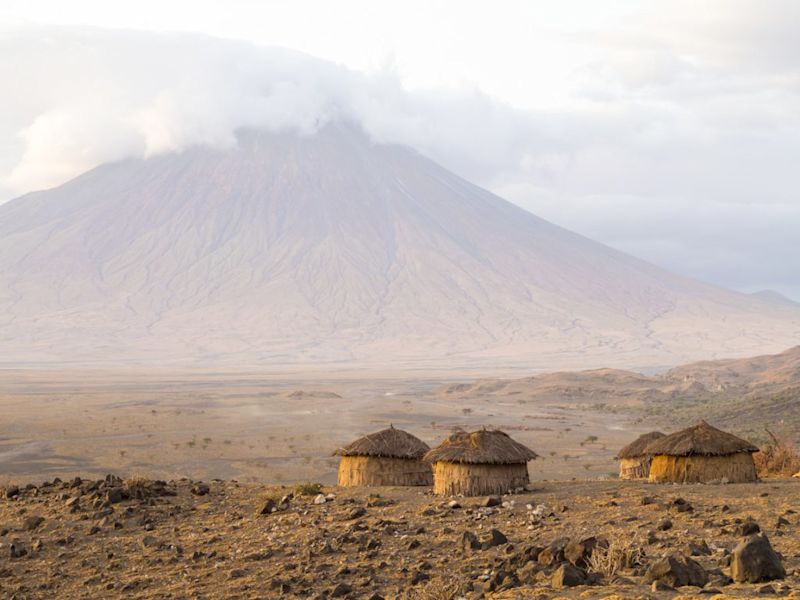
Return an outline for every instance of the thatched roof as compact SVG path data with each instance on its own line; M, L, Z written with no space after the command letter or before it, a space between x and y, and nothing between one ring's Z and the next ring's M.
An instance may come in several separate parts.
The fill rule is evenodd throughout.
M658 431L653 431L648 433L643 434L635 440L621 449L617 455L617 459L632 459L650 455L645 450L647 446L656 440L665 437L665 434Z
M736 436L713 427L703 420L695 426L670 434L651 443L645 450L649 455L686 456L722 456L745 452L754 453L759 449L749 442Z
M439 445L424 456L424 460L430 462L443 462L477 464L512 464L525 463L538 457L535 452L523 445L513 440L505 432L493 430L480 430L471 433L462 431L455 432Z
M367 456L393 458L419 459L430 449L428 445L410 433L391 427L365 436L338 450L334 454L342 456Z

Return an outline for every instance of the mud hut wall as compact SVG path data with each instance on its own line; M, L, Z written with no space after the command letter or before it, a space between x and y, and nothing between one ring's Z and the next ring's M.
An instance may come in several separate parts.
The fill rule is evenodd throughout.
M743 452L730 455L718 456L693 456L683 457L660 455L654 457L650 466L649 481L658 483L665 482L688 483L707 483L725 480L731 483L757 481L757 475L752 456L749 452Z
M338 485L346 487L363 486L430 486L432 482L432 473L430 465L419 460L412 459L360 456L344 456L340 461L338 475Z
M442 495L458 495L473 496L506 493L516 488L523 487L529 483L527 464L466 464L443 462L433 463L433 492Z

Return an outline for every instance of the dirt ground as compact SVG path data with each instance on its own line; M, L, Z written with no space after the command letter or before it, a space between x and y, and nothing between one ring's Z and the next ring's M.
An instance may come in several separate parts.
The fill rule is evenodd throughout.
M800 597L800 481L772 481L753 484L665 486L613 481L534 482L531 491L503 497L500 506L484 507L486 498L458 498L459 507L420 488L325 489L328 501L316 505L314 494L281 500L293 489L231 482L210 482L207 487L187 480L162 484L139 480L125 483L111 479L109 483L81 481L32 486L0 501L0 597L18 600L45 598L206 598L210 599L291 598L398 598L440 600L459 598L527 599L742 598L773 596ZM562 558L545 559L545 550L562 538L581 540L593 537L606 540L611 548L624 549L637 557L631 566L593 575L592 583L558 589L552 578ZM782 556L788 577L770 584L732 584L727 577L729 554L742 538L741 526L755 520ZM692 556L708 575L707 586L653 591L646 570L661 557L675 553ZM478 546L465 545L465 531L474 534ZM603 569L601 561L587 569ZM276 511L259 514L265 506ZM125 497L112 490L125 490Z

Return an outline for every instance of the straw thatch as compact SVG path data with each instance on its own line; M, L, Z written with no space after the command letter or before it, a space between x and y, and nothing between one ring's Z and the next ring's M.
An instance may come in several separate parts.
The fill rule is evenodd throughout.
M759 449L751 443L741 438L713 427L704 421L700 421L697 425L674 433L656 440L646 447L646 452L652 455L685 456L724 456L739 453L755 453Z
M341 456L338 474L338 485L345 486L425 486L432 484L431 467L420 459L429 450L429 446L411 434L393 427L365 436L338 450L335 454Z
M537 454L525 446L513 440L505 432L482 430L469 433L460 431L453 434L425 455L424 460L433 464L433 490L435 494L452 495L461 494L469 496L505 493L524 486L529 483L527 461L537 458Z
M658 431L654 431L642 435L632 442L621 449L618 453L617 458L620 462L619 478L625 480L644 479L648 478L652 456L646 452L646 447L656 440L666 435Z
M651 443L645 450L653 456L649 476L651 482L705 483L716 482L740 482L755 481L757 476L752 454L759 450L752 443L713 427L703 420L697 425L661 438Z

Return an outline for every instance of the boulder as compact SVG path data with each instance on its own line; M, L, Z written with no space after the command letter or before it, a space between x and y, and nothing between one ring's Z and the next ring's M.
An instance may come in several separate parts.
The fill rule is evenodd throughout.
M672 554L653 563L646 572L645 578L648 583L659 581L665 583L671 587L691 586L702 587L708 583L708 575L701 565L690 558L676 554Z
M551 584L554 589L561 589L567 587L571 587L586 584L586 574L583 570L568 563L560 565L553 573L551 577Z
M785 578L786 574L781 558L772 547L766 535L762 533L751 536L744 540L735 548L731 557L731 577L737 582L744 582L753 583Z
M597 538L593 536L579 540L574 540L569 542L564 549L564 555L565 559L575 566L586 568L588 564L588 560L591 556L598 543Z

